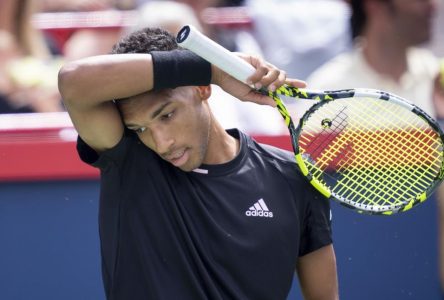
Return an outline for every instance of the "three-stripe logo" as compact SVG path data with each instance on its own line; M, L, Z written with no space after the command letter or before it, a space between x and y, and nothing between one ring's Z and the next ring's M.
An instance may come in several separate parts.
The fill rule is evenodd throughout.
M245 212L246 216L256 217L267 217L271 218L273 217L273 213L269 210L263 199L261 198L252 206Z

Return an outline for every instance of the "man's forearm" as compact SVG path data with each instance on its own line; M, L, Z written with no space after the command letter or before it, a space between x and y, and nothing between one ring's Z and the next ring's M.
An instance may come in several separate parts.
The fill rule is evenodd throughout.
M59 71L59 89L66 104L72 104L84 106L97 105L103 102L133 96L151 90L153 86L153 69L151 55L147 54L115 54L111 55L104 55L91 57L68 63Z

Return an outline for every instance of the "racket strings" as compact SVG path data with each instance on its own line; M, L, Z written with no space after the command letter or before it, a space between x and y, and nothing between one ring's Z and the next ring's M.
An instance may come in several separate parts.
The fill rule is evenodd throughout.
M406 132L405 132L397 136L403 138L400 141L394 137L390 137L390 133L389 135L386 134L386 130L389 130L394 133L398 133L399 129L395 131L390 129L389 127L384 130L380 131L380 137L376 141L366 138L372 142L383 142L378 144L381 151L377 152L373 151L368 153L373 154L378 153L383 154L385 153L388 154L380 158L379 157L378 165L380 161L384 162L384 160L388 158L397 159L398 162L403 163L400 159L405 160L406 157L409 158L410 163L411 162L419 157L418 155L414 155L414 151L411 150L414 145L410 140L405 138L407 137ZM430 156L426 151L431 150L424 147L422 147L424 151L423 151L425 155ZM385 141L391 141L392 143L388 145ZM404 148L402 153L399 153L399 150ZM435 152L436 156L440 153ZM430 136L424 136L426 137L430 139ZM372 138L373 134L368 137ZM365 134L364 130L361 134Z
M404 173L398 172L398 168L388 168L382 176L376 176L379 186L382 180L386 180L387 181L386 185L387 185L390 191L390 194L389 194L383 190L381 191L383 191L382 195L386 197L389 196L390 198L395 196L397 200L400 197L402 197L402 194L399 194L398 191L406 191L401 181L402 177L397 176ZM392 154L397 152L393 151L387 151L388 157L393 156ZM363 174L357 173L356 172L357 177L362 175ZM381 146L387 148L386 144ZM378 175L380 173L378 172L374 174ZM405 179L402 181L407 182ZM394 146L392 150L396 148Z
M424 133L427 129L427 124L410 123L409 119L393 106L389 107L376 104L377 110L368 111L371 106L365 101L358 101L354 98L352 104L362 104L355 108L360 110L357 120L350 122L345 122L342 107L342 116L334 110L335 116L332 123L336 127L328 129L331 135L326 135L323 129L319 135L319 129L305 130L299 142L307 149L309 142L320 147L315 150L310 150L310 165L315 160L317 165L312 165L314 176L323 179L323 175L328 174L329 168L334 168L336 173L340 174L339 178L333 187L333 191L352 201L356 199L364 199L364 202L373 205L386 205L401 204L403 200L414 197L428 186L435 177L440 165L438 161L432 168L423 170L415 169L416 165L424 164L424 159L435 160L440 154L440 144L430 134ZM310 123L319 124L327 116L333 114L329 112L322 114L318 114L318 119ZM385 119L381 127L381 115ZM329 141L332 145L324 147ZM378 130L375 130L375 124L378 124ZM324 143L320 142L321 138L325 139ZM336 159L339 154L341 159ZM336 140L332 141L332 135ZM390 103L378 101L382 103Z
M371 193L368 185L382 180L382 177L375 176L371 177L368 173L361 171L361 169L356 169L337 183L334 190L336 193L343 194L347 191L347 199L354 200L354 198L359 197L363 199L369 199L369 202L373 204L378 204L373 201L371 195L375 199L376 193ZM325 149L327 154L322 157L321 161L318 161L317 166L317 170L313 172L320 176L326 167L331 167L330 163L335 158L336 154L341 153L342 159L337 164L337 172L347 172L347 169L343 170L347 165L356 164L356 156L353 152L347 151L350 155L344 154L344 149L351 148L350 144L355 138L356 132L348 131L349 134L344 134L340 136L341 138L334 144L329 146L335 148L333 151L329 151L329 149ZM358 165L364 164L364 167L371 168L370 162L366 161L359 161ZM335 130L339 129L336 125ZM342 127L346 127L343 124Z
M399 168L394 167L384 168L379 168L379 167L375 170L383 170L383 173L373 171L368 174L374 174L379 186L385 187L384 186L388 187L389 193L383 189L381 196L384 196L383 199L399 199L403 197L403 193L407 192L410 190L406 188L405 183L409 183L409 187L410 186L414 188L417 185L408 181L406 177L402 176L405 173L411 173L411 170L403 170L403 172L399 172ZM393 151L387 151L387 157L391 157ZM362 174L356 172L356 176L363 176L361 171ZM376 191L376 186L371 189ZM366 167L364 164L364 168L368 168L368 163ZM387 147L385 144L383 147ZM422 177L416 177L419 179ZM393 149L397 147L395 146ZM417 191L413 191L414 193Z
M363 203L370 205L383 205L402 204L403 202L400 194L396 194L401 190L407 182L407 179L401 176L402 173L395 169L385 173L378 171L375 167L373 170L369 167L371 174L370 176L369 171L359 170L347 175L346 180L338 181L333 190L336 194L341 194L351 201L357 201L357 199L364 199Z
M343 145L345 149L347 140L344 140L342 144L337 140L335 144L331 144L337 137L337 131L342 131L346 128L347 124L346 122L347 116L344 112L345 107L344 109L339 111L333 118L335 122L334 130L330 128L333 126L323 129L320 134L310 134L310 132L306 132L305 131L306 135L302 136L300 140L300 144L308 147L309 143L312 148L311 155L318 158L323 157L322 159L318 159L318 165L321 170L325 168L330 165L330 161L334 159L343 149ZM331 151L327 149L333 145L336 148ZM329 119L328 121L322 120L325 122L333 122ZM310 136L312 139L307 139L306 136ZM325 156L322 156L322 152L325 152Z
M439 171L440 167L441 155L442 148L438 141L439 137L429 126L429 125L419 118L408 118L414 115L409 112L409 115L403 114L402 110L396 106L388 111L390 118L394 120L397 117L399 121L409 120L408 125L398 127L393 133L398 134L393 139L396 144L391 148L391 152L387 150L394 157L406 164L421 165L425 167L426 163L430 165L429 168L423 170L424 175L429 175L434 178ZM416 170L413 175L417 176L420 174ZM421 176L417 178L421 181ZM390 147L386 147L390 150Z
M420 154L426 155L432 157L440 156L440 151L436 150L429 153L428 150L432 149L430 143L435 144L435 149L439 149L438 137L426 122L415 116L409 112L408 113L400 107L396 105L391 105L390 110L385 107L387 103L378 101L374 101L376 105L381 108L375 113L388 114L388 120L395 120L400 122L404 122L404 124L398 124L393 121L391 123L397 130L406 134L405 137L408 137L405 142L406 146L413 146L417 143L424 147L416 148L417 151L421 151ZM383 108L381 103L385 104ZM414 116L414 118L410 117Z

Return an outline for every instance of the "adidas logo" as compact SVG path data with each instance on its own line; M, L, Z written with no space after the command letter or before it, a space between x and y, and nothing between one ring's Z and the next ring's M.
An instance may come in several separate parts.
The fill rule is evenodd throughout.
M269 210L263 199L260 199L252 206L245 212L246 216L259 217L266 217L271 218L273 217L273 213L270 211Z

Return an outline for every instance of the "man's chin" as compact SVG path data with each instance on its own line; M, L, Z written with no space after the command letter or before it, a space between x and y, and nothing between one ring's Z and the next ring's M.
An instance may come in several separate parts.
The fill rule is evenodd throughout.
M177 167L180 169L185 172L190 172L194 170L200 166L198 165L190 165L186 164L182 166Z

